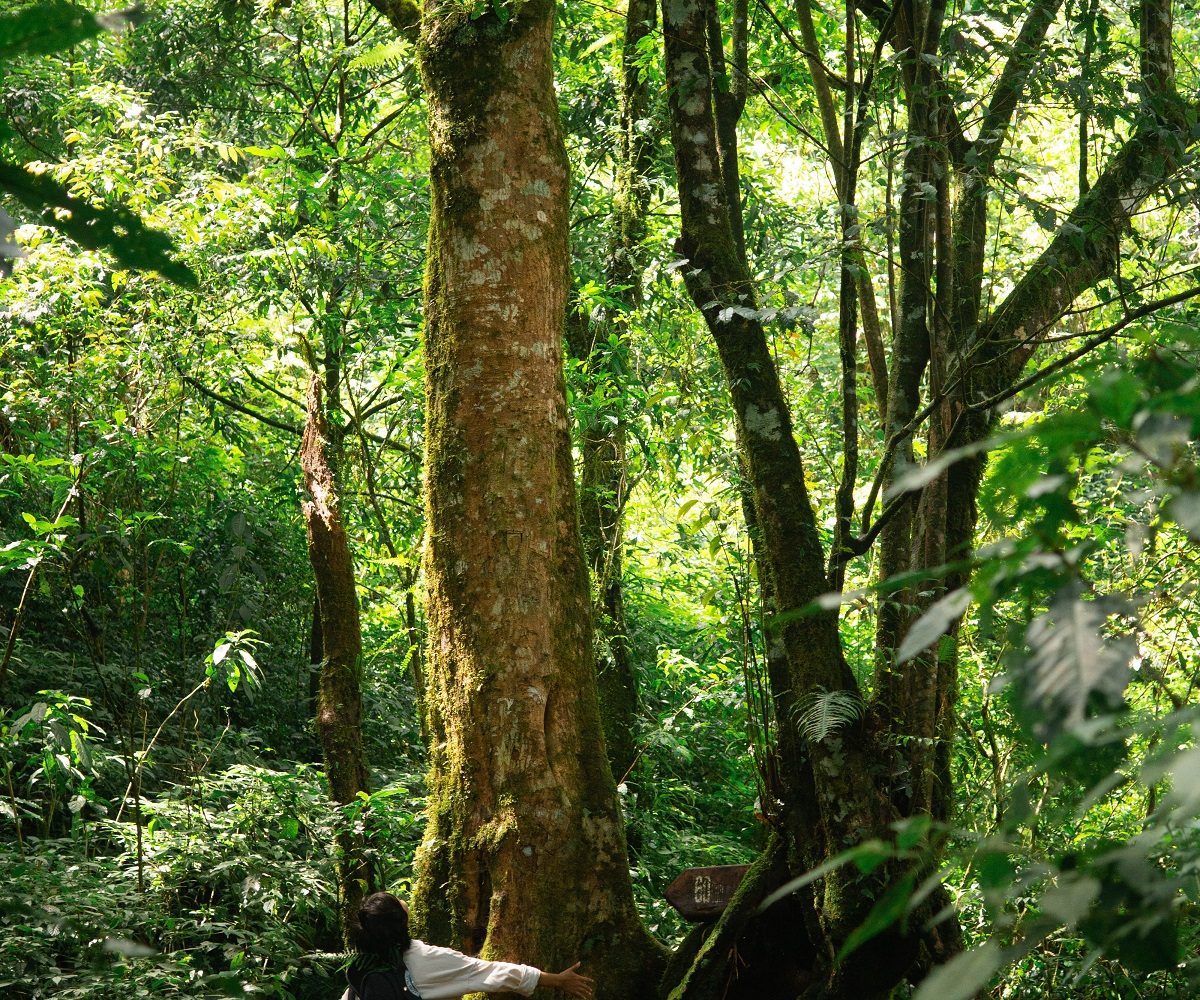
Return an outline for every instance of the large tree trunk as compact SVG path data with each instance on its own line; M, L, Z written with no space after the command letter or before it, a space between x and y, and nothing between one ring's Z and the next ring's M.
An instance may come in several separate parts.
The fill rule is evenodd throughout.
M505 22L491 12L471 21L462 5L449 0L425 5L420 53L430 109L432 205L426 297L428 584L427 701L432 746L428 832L418 863L417 928L436 942L491 956L556 968L583 959L603 998L644 997L662 953L646 934L634 909L619 802L605 757L596 696L589 591L578 529L562 364L562 340L568 277L567 168L552 78L552 1L528 0Z
M370 790L361 737L360 659L362 644L352 558L342 520L337 484L326 450L331 433L324 412L320 377L313 373L308 388L306 421L300 454L308 498L302 505L307 528L308 549L317 589L312 656L320 658L316 713L316 722L332 799L343 807L356 802L360 793ZM363 840L350 823L340 823L336 843L340 920L345 938L363 895L376 887Z

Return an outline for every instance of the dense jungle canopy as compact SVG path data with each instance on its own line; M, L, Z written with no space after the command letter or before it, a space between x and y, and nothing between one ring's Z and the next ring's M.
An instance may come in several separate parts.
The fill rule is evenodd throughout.
M581 959L602 1000L812 1000L1192 997L1200 987L1200 370L1200 11L1175 0L662 0L144 0L6 0L0 14L0 960L5 997L339 997L349 926L365 893L387 888L410 900L416 936L472 954L559 969ZM663 895L685 868L748 865L722 911L688 924Z

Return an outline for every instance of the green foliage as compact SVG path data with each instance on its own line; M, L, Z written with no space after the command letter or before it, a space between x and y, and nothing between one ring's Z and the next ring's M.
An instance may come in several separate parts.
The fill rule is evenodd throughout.
M53 995L100 998L151 995L212 998L250 993L301 998L328 996L339 991L341 957L326 950L337 941L332 849L334 825L343 821L325 795L322 774L302 766L285 771L256 766L238 766L174 788L145 805L146 828L139 838L132 822L99 821L93 835L100 850L84 853L75 841L43 841L23 854L1 846L10 889L0 907L0 988L16 999ZM415 847L415 814L393 807L373 810L379 838L391 844L393 864ZM395 789L377 793L394 801L404 796Z
M116 34L79 4L26 2L0 15L6 125L0 125L0 187L27 207L15 236L24 254L0 286L0 598L13 639L0 716L0 858L11 890L0 902L0 987L10 996L336 996L332 843L339 823L359 828L390 884L404 888L421 827L420 730L411 675L421 648L422 281L429 194L423 115L413 52L363 2L178 0L150 5L138 29ZM945 830L912 821L830 860L809 881L849 864L865 875L890 862L903 873L841 950L843 962L890 923L912 919L935 871L952 887L972 949L925 981L921 997L969 997L993 983L1004 997L1182 995L1195 988L1198 767L1192 710L1200 632L1193 566L1200 527L1194 310L1180 304L1124 331L1129 347L1102 365L1031 385L1000 419L981 502L983 542L969 585L943 595L907 634L901 661L931 648L969 605L977 610L959 635L958 814ZM862 721L864 704L842 692L813 692L789 721L774 718L764 672L768 635L742 516L738 464L718 360L684 297L656 33L636 56L655 96L638 130L654 137L643 300L632 310L606 281L619 131L621 16L591 4L559 10L558 83L573 156L572 227L577 305L605 335L603 377L579 360L566 371L576 427L614 418L628 426L625 603L642 699L636 764L621 786L639 903L652 931L672 941L685 933L661 891L684 867L751 860L777 811L771 752L773 727L793 724L815 742ZM763 8L752 8L751 99L742 127L742 192L759 302L739 308L768 325L824 534L842 467L837 343L838 207L820 154L805 137L821 130L806 64ZM997 302L1070 210L1082 120L1095 158L1130 130L1135 28L1124 10L1106 2L1067 5L1033 76L1029 117L1006 144L989 205L985 299ZM311 723L310 589L295 456L304 384L313 370L341 385L331 410L364 621L365 733L377 791L341 811L325 800ZM1194 256L1194 192L1185 178L1130 226L1123 262L1055 333L1068 342L1183 283L1175 271ZM891 259L903 133L902 58L885 56L871 97L857 236L879 277ZM1022 8L980 3L953 11L954 58L941 67L947 91L986 107ZM872 554L850 564L841 622L846 659L865 682L875 655L874 614L898 583L874 587ZM860 507L883 454L883 436L863 430L857 499ZM840 18L816 11L821 57L836 69L845 37ZM485 0L462 5L476 19L506 20L520 5ZM918 489L959 454L919 466L895 488ZM1196 39L1195 18L1177 5L1179 53ZM863 427L874 426L873 391L860 379ZM189 292L146 277L145 268L197 285ZM1073 72L1092 37L1088 71Z
M18 165L0 160L0 192L5 192L84 248L108 250L123 267L155 270L181 285L194 286L197 280L192 270L172 257L173 243L166 234L146 227L138 215L119 204L102 204L84 197L47 175L45 164ZM132 11L101 17L68 0L39 0L16 11L0 16L0 61L6 62L23 55L49 55L68 49L105 31L123 27L134 19ZM9 127L0 124L0 143L14 135Z
M0 190L7 192L84 248L108 250L123 267L154 270L182 285L194 286L197 280L190 269L169 256L174 244L163 233L147 228L136 215L120 207L98 206L75 196L67 188L39 172L37 167L21 167L0 162Z
M91 700L55 691L42 691L37 694L43 698L11 721L0 716L0 745L8 799L0 807L0 812L17 832L28 822L45 838L56 828L55 821L65 806L73 829L85 818L81 813L88 807L101 814L107 811L107 803L100 798L94 784L98 774L91 748L98 735L103 735L87 717L91 707Z
M1084 996L1123 996L1134 975L1141 995L1171 997L1196 988L1200 968L1186 960L1198 935L1190 910L1200 890L1200 840L1196 838L1195 727L1200 718L1186 695L1195 686L1195 625L1190 621L1196 532L1188 517L1197 483L1200 389L1194 362L1200 343L1191 324L1171 323L1172 340L1136 346L1115 366L1096 365L1085 394L1068 390L1047 416L1000 437L982 503L998 535L981 549L970 585L943 598L912 628L899 656L918 654L973 601L981 610L966 646L978 658L982 683L960 712L972 742L958 750L965 785L958 827L897 829L895 842L867 841L781 888L764 906L846 864L867 872L885 861L927 868L932 848L950 839L951 867L922 884L907 875L892 884L842 950L843 961L882 929L913 918L928 889L943 877L965 881L959 904L967 923L977 914L977 944L926 979L914 995L920 1000L973 996L1002 974L1005 997L1045 996L1050 984L1066 976ZM921 469L897 485L904 490L930 480ZM983 662L997 654L1005 665L999 676Z
M372 155L414 145L396 134L420 114L405 91L404 47L383 54L382 29L349 43L296 50L283 40L317 27L345 40L339 14L313 3L258 22L243 5L221 1L156 7L143 30L95 37L86 66L71 53L15 63L4 81L23 136L37 141L44 177L86 204L124 205L162 227L209 291L194 297L134 273L134 258L80 250L45 226L20 227L24 256L4 285L0 313L0 496L0 592L7 608L24 607L3 694L5 703L30 707L4 715L0 842L13 887L0 960L6 995L124 996L131 995L324 997L340 991L333 850L335 829L356 827L388 884L405 885L421 827L420 779L407 773L420 752L411 685L403 672L421 623L405 614L421 527L417 491L420 421L401 416L421 395L414 318L424 179L398 152L362 181ZM348 426L343 466L353 497L370 490L375 504L349 505L354 537L362 539L368 731L376 792L341 810L328 803L315 759L308 638L312 598L290 427L303 419L290 402L321 355L344 365L346 390L336 423ZM196 23L205 20L224 38L230 27L262 33L246 66L280 81L268 102L245 82L199 69L219 53L194 49ZM336 83L372 94L339 113ZM208 106L225 99L247 111L241 118ZM291 101L293 86L313 87L304 108ZM401 61L399 85L376 85ZM224 406L232 398L273 424Z
M1173 551L1187 518L1171 523L1176 504L1184 512L1196 487L1197 393L1194 333L1135 350L1122 366L1093 375L1085 403L1068 405L1015 438L993 467L987 505L1008 521L1016 511L1029 533L996 541L970 587L985 609L983 627L998 630L1007 649L1005 675L992 684L1025 734L1010 729L1007 739L1028 741L1027 769L1006 779L1012 786L993 832L976 840L969 866L995 927L987 943L930 979L917 996L941 998L946 983L959 976L976 986L1013 962L1011 996L1036 996L1061 966L1151 977L1146 986L1171 996L1183 981L1195 986L1196 969L1182 965L1197 931L1182 915L1197 891L1200 861L1191 793L1196 713L1171 688L1194 677L1194 660L1170 640L1166 657L1161 633L1177 630L1175 600L1190 601L1191 572L1159 578L1153 548ZM1112 496L1128 527L1119 533L1084 531L1096 496Z
M262 684L260 670L252 651L257 645L261 645L261 640L256 639L254 629L246 629L236 632L227 632L223 640L216 645L208 659L205 672L206 679L213 680L223 671L225 682L231 693L235 693L243 677L243 667L245 679L255 688ZM231 651L236 654L236 658L230 656Z

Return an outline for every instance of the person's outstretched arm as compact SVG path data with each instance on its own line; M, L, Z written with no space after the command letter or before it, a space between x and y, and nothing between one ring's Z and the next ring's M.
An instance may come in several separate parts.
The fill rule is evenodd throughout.
M581 975L577 971L581 963L577 962L565 971L558 973L539 972L538 987L547 988L556 988L565 992L570 996L590 1000L594 992L594 979Z

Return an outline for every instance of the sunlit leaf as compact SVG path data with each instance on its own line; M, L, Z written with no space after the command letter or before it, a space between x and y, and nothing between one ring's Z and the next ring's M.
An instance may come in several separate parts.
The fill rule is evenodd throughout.
M923 981L914 995L914 1000L971 1000L986 987L1004 962L1004 954L999 945L989 940L982 945L957 955L944 965L935 967Z
M904 663L926 650L951 628L961 617L970 605L972 598L970 591L964 588L960 588L945 595L933 604L908 630L897 654L897 663Z
M907 492L919 490L932 481L957 462L993 450L1011 438L1012 434L989 438L983 441L944 452L923 465L911 467L895 479L885 494L885 499L891 499Z

